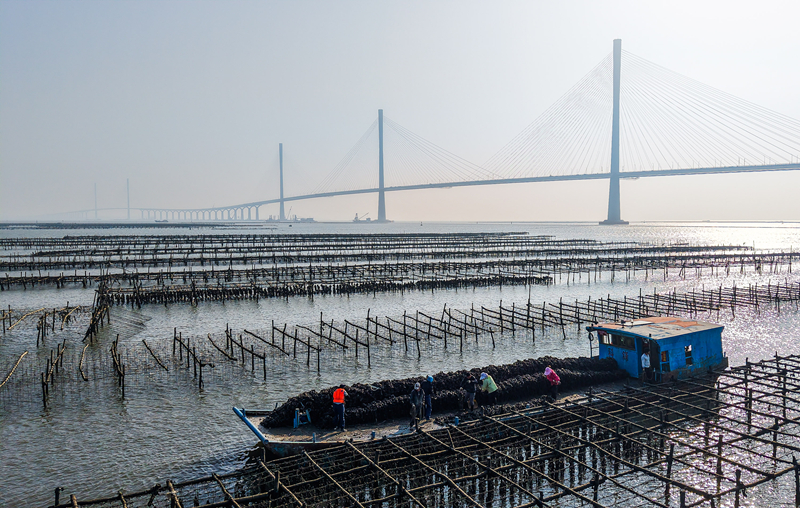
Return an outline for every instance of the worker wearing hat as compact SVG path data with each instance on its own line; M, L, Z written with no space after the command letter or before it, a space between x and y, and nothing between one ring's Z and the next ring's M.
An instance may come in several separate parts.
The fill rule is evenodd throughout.
M496 403L496 393L498 388L493 378L488 374L483 371L480 375L481 387L480 385L481 390L486 391L489 395L488 399L490 404L492 405Z
M434 378L429 375L426 380L421 383L421 388L425 394L425 416L426 420L430 420L432 409L432 395L434 391L433 382L434 384Z
M410 426L414 426L417 421L417 419L422 417L424 405L424 393L421 389L420 383L416 382L410 394L411 410L410 412L411 420Z
M560 378L553 368L549 365L545 368L544 374L547 380L550 384L550 395L553 400L557 400L560 382Z

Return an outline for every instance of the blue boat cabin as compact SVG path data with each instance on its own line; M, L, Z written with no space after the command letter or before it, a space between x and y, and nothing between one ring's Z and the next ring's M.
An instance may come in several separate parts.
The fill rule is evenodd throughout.
M706 372L710 369L716 370L726 368L728 363L722 349L722 341L721 337L723 326L711 323L666 316L641 318L633 321L623 321L619 323L601 323L587 327L588 332L596 332L599 345L598 354L599 358L613 357L620 367L628 372L631 377L638 378L642 376L642 355L646 353L649 357L655 382L688 377Z

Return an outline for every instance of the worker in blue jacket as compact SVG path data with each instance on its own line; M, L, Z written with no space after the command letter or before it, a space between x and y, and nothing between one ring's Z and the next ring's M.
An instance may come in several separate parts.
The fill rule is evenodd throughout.
M425 395L425 416L426 420L430 420L432 409L432 396L434 392L434 378L429 375L426 380L421 383L421 387Z

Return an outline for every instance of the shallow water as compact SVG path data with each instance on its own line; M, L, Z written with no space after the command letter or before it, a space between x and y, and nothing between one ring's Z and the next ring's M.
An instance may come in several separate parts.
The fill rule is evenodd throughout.
M367 382L510 362L526 357L589 355L586 333L572 328L565 340L559 330L532 339L529 331L497 338L496 349L487 337L469 341L461 354L456 344L427 346L419 359L414 349L406 353L402 345L373 347L371 369L363 353L356 359L353 352L325 351L320 373L306 367L304 358L269 357L267 382L259 371L221 363L206 374L205 389L200 391L190 372L172 365L170 373L136 369L150 360L130 356L141 351L143 338L164 356L170 352L174 327L185 337L221 337L227 324L238 334L244 329L268 334L271 322L314 325L322 312L325 319L362 319L367 315L402 317L403 310L440 314L443 306L467 310L471 306L524 305L528 298L534 303L617 296L704 286L711 287L798 280L784 268L780 274L733 273L727 278L689 272L686 281L671 273L668 279L638 272L628 281L618 273L613 284L608 273L596 282L584 275L568 283L565 277L550 286L487 288L324 297L202 303L195 307L186 304L113 309L111 321L88 352L99 369L116 334L131 370L124 401L112 377L83 383L76 372L63 373L63 381L54 387L47 410L35 397L21 397L17 404L0 401L0 506L44 506L52 502L53 489L59 486L83 499L109 495L122 488L129 492L146 488L170 478L176 481L237 468L256 439L231 411L231 406L268 408L299 392L342 383ZM793 224L643 224L611 228L585 224L389 224L315 224L279 225L277 230L244 230L249 233L460 232L517 231L567 238L586 238L610 241L681 242L754 246L759 249L788 250L800 244L800 226ZM800 353L800 314L793 305L759 312L739 310L700 317L725 324L724 345L733 365L779 354ZM38 289L0 293L0 307L29 308L92 304L93 289ZM36 328L23 328L0 338L0 375L4 376L22 350L35 351ZM36 354L43 359L60 339L67 338L69 355L80 353L82 332L78 327L55 334ZM14 236L107 234L101 230L73 231L1 231ZM132 230L132 234L215 233L201 230L153 230Z

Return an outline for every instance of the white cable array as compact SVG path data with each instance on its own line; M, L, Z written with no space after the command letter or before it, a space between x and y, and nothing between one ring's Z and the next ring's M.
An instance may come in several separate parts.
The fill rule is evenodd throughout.
M620 171L744 166L800 162L800 122L703 84L624 51L621 66L620 129ZM386 187L484 180L606 173L610 170L613 60L610 53L566 93L519 134L482 165L476 165L434 144L384 116L385 182ZM317 188L314 193L378 187L378 173L376 127L375 121L364 135Z

